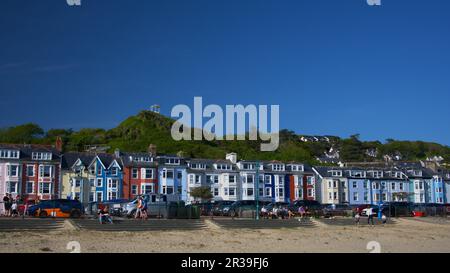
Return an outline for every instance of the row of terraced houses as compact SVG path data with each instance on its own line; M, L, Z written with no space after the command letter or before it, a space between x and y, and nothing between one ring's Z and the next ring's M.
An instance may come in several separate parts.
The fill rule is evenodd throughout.
M303 199L316 200L324 204L377 204L381 201L408 201L418 203L450 203L450 172L441 169L433 170L420 163L402 163L388 168L358 167L314 167L298 162L260 161L238 160L237 153L230 153L222 160L185 158L175 155L157 155L154 147L143 153L129 153L116 150L114 154L102 153L87 153L72 152L62 153L62 144L59 140L55 146L0 144L0 199L7 193L33 200L43 200L57 198L78 198L83 204L118 199L131 199L141 194L156 193L176 195L187 203L195 201L190 193L193 188L203 186L210 187L214 200L254 200L258 190L260 200L278 202L290 202Z

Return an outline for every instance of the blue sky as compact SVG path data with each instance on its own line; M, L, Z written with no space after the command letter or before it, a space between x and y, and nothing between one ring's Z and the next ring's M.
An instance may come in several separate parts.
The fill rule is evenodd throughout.
M2 0L0 11L0 127L35 122L46 128L114 127L122 120L156 103L161 105L163 114L169 115L172 107L177 104L193 105L193 96L203 96L204 104L280 104L280 128L288 128L302 134L324 134L346 136L359 132L364 140L389 138L434 141L450 145L450 0L382 0L382 7L369 7L364 0L154 0L82 0L82 7L69 7L64 0Z

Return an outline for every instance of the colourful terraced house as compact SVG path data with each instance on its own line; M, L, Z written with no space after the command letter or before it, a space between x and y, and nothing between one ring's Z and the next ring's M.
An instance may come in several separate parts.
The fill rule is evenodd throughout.
M187 202L190 200L188 189L187 176L187 166L184 158L176 155L161 155L157 157L158 165L158 173L159 187L154 188L150 185L148 185L148 191L156 193L176 195L180 197L178 198Z
M62 143L59 138L55 146L22 144L24 145L10 144L0 144L0 197L2 200L6 193L10 193L15 199L19 195L25 200L46 200L56 198L60 196L61 184L61 178L60 174L61 166L61 153Z
M158 182L158 164L155 153L149 150L149 153L121 153L117 150L115 154L119 155L122 161L123 171L123 188L122 197L126 199L133 199L139 195L159 192L158 191L159 187Z
M85 205L95 200L95 194L96 190L94 186L94 180L90 180L90 177L88 169L89 165L97 155L90 153L67 152L62 156L62 183L61 198L66 199L77 199Z
M316 182L315 175L311 167L308 165L297 162L291 162L286 165L288 173L287 179L289 186L289 201L293 202L297 200L316 200Z
M123 166L122 166L119 154L110 155L112 154L101 153L95 156L88 166L88 175L90 183L92 186L92 192L89 194L94 195L92 199L96 202L100 202L122 198L123 192Z
M211 187L211 191L213 195L213 200L218 201L222 200L227 201L235 201L240 200L240 195L239 191L240 187L240 180L239 171L236 165L237 160L237 156L234 152L226 155L226 158L221 160L213 160L212 164L211 171L208 171L209 178L208 179L214 183L210 183Z
M291 193L290 194L289 174L286 169L286 165L282 162L278 161L271 161L264 164L265 170L264 177L270 184L272 195L272 202L289 202ZM267 190L267 183L266 188Z

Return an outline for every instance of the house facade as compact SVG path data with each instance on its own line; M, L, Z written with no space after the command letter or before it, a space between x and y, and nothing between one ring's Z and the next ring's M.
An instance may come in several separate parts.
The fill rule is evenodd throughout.
M91 182L89 178L88 165L92 162L95 157L95 154L85 153L70 152L64 154L62 158L62 177L61 198L66 199L77 199L86 206L90 202L94 202L95 191Z
M95 156L88 166L88 175L91 187L90 198L91 199L96 202L100 202L122 198L123 190L123 167L120 163L120 156L103 153Z
M158 181L159 176L158 171L158 163L156 159L156 156L151 153L121 153L116 151L117 156L119 156L121 160L123 168L122 197L126 199L134 199L139 195L157 192L159 188ZM172 195L173 189L170 189L165 192Z
M25 200L46 200L56 198L61 195L61 156L60 147L43 145L37 145L25 144L21 145L13 144L0 144L0 198L3 198L6 193L10 193L15 199L18 195Z
M324 204L340 204L349 203L348 192L348 179L345 173L345 169L336 167L314 167L313 169L317 176L318 187L320 192L320 202Z
M180 196L181 200L188 201L188 196L187 173L186 171L187 167L185 159L179 156L175 155L162 155L157 157L158 167L158 178L159 182L157 188L152 188L152 185L147 185L148 187L146 192L149 193L150 192L164 194L172 194Z
M208 174L213 183L210 183L213 196L213 200L218 201L222 200L225 201L235 201L240 200L240 179L239 171L237 165L237 153L228 153L225 159L214 160L211 164L212 164L211 170Z

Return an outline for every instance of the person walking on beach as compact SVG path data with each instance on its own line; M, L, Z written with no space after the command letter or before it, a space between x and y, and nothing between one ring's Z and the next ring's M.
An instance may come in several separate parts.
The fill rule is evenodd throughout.
M141 207L141 218L142 220L146 220L148 218L148 214L147 212L148 206L146 201L143 197L141 200L142 209Z
M142 213L143 205L142 196L139 196L137 201L137 205L136 210L135 219L141 218L142 217Z
M11 208L11 217L15 217L19 216L18 209L18 202L16 201L12 203Z
M298 214L299 213L301 218L303 219L306 213L305 208L302 206L300 206L298 210Z
M358 227L360 223L360 213L358 212L356 212L355 217L355 223Z
M368 206L366 211L367 211L368 220L368 224L374 226L374 222L373 219L374 215L373 208L369 206Z
M387 220L387 218L385 214L384 215L383 213L381 218L383 226L386 224Z
M11 215L11 201L12 201L10 197L9 193L6 193L3 199L4 206L5 210L5 216L7 216L7 217Z

